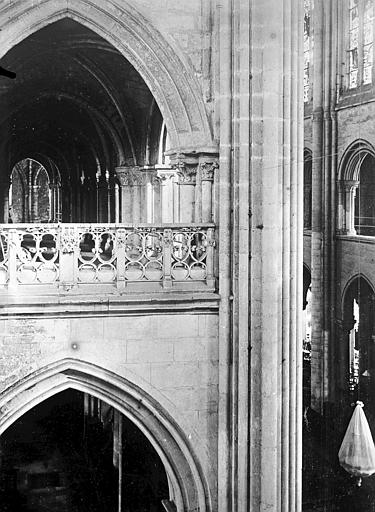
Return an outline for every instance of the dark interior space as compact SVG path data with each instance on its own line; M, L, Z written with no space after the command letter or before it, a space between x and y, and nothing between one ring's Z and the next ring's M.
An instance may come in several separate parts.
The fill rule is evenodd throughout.
M12 180L11 173L15 165L28 157L42 164L48 172L50 188L58 187L62 198L57 220L65 222L114 222L113 215L101 210L100 203L97 196L100 190L113 184L116 179L115 166L127 165L132 166L154 165L158 158L159 143L163 119L150 90L141 76L132 65L119 51L97 34L71 19L63 19L40 30L17 45L1 59L1 66L14 70L18 77L14 80L2 81L0 88L0 180L5 183ZM44 221L28 213L21 221L26 222ZM4 222L8 222L5 214Z
M164 510L160 500L168 498L168 483L164 468L156 452L146 438L133 423L121 415L122 427L122 443L114 440L116 425L115 416L120 414L103 402L75 390L68 390L57 394L33 408L12 425L1 437L1 477L0 512L90 512L103 511L118 512L119 494L121 494L121 512L158 512ZM119 460L118 449L122 444L122 456ZM119 479L119 464L121 464L121 478Z

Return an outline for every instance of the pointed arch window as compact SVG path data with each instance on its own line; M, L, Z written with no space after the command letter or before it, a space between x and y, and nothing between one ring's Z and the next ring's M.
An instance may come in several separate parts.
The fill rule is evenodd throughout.
M374 28L374 0L349 0L348 11L348 43L347 47L348 77L348 89L354 89L360 86L372 83L373 69L373 50Z

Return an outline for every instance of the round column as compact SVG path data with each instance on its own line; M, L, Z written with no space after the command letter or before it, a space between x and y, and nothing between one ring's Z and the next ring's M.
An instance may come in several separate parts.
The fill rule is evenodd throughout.
M109 201L108 192L108 183L106 179L105 175L102 174L99 178L98 185L98 221L104 223L108 222L108 199Z
M179 210L179 222L187 224L193 223L195 220L195 192L196 182L197 166L188 166L184 164L178 166L177 176L178 174L179 194L180 195L179 202L180 207Z
M142 213L145 209L145 205L142 199L142 192L145 182L145 176L142 170L138 168L133 168L131 173L132 177L132 183L131 181L132 189L132 215L134 224L140 224L143 220Z
M213 200L213 191L214 171L218 168L218 164L216 163L207 163L201 164L201 206L202 204L201 213L202 217L201 219L203 223L209 223L213 222Z
M174 223L174 203L173 190L174 180L176 176L176 172L172 169L163 169L157 168L157 176L159 180L160 184L160 221L163 223Z
M359 185L359 181L352 180L344 181L345 193L345 223L346 225L345 234L352 235L356 235L355 222L355 202L356 192Z
M116 175L117 175L121 188L120 193L121 201L121 212L120 219L121 223L132 223L133 221L132 199L131 188L132 177L131 176L131 167L125 166L119 166L115 168Z
M39 186L37 185L33 185L32 188L32 193L31 198L32 196L31 205L31 222L39 222L38 209L38 198Z

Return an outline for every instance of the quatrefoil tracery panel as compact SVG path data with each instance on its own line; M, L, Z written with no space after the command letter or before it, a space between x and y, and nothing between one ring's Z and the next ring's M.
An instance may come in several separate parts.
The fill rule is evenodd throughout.
M133 232L129 232L125 237L124 242L126 263L125 261L125 280L132 281L160 281L163 277L163 240L162 233L155 230L138 230Z
M206 262L208 241L207 240L207 235L204 231L198 230L183 229L173 231L172 252L172 265L171 274L173 279L177 281L187 281L185 280L200 281L206 279L207 275L207 267Z
M117 243L115 230L103 228L94 228L80 229L79 234L78 273L80 282L95 282L110 283L116 281L117 271Z
M35 283L44 284L51 284L58 280L59 274L59 267L58 234L55 228L28 228L23 232L17 232L17 246L16 256L17 264L17 279L20 284L31 284Z

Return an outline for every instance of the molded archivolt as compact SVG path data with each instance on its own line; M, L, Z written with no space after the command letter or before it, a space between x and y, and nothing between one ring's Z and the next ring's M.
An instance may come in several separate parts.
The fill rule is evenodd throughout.
M350 181L359 179L359 174L361 165L365 157L370 154L375 157L375 149L372 144L367 141L362 139L358 139L351 144L346 150L341 160L339 168L338 179L341 180L346 180Z
M66 359L47 366L35 372L0 394L0 435L21 416L40 403L57 393L70 388L91 394L116 408L136 425L149 440L162 460L169 479L171 490L170 499L174 501L178 512L189 510L198 510L202 512L210 512L212 508L207 485L198 462L188 440L175 421L152 397L127 380L109 371L92 364L72 359Z
M192 70L163 37L143 16L127 3L123 2L121 6L113 0L41 0L37 2L33 0L20 0L7 3L0 11L0 57L4 56L10 49L35 32L52 23L67 17L76 21L100 35L120 51L142 76L157 101L168 129L172 148L178 150L209 148L213 146L211 131L200 88Z

